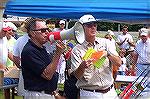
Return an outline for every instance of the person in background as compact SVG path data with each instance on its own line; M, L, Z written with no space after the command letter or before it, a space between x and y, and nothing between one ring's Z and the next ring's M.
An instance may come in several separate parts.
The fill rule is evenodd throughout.
M109 39L113 49L116 50L116 41L114 40L112 35L114 35L112 31L109 31L105 36L106 39Z
M106 32L112 36L112 39L116 40L116 37L113 31L111 30L109 30Z
M6 64L8 56L8 48L7 44L6 31L10 30L7 28L1 28L0 33L0 69L6 69Z
M29 19L25 19L27 20L22 22L20 27L18 27L17 32L20 36L22 36L27 33L27 31L25 27L26 25L26 21Z
M121 58L122 63L118 70L118 75L127 75L125 74L128 69L126 65L126 61L125 54L126 53L125 49L120 49L119 54L119 55Z
M48 19L47 21L46 19L46 24L50 31L52 31L55 27L55 23Z
M110 40L111 46L112 44L112 49L116 50L116 42L113 38L114 34L111 30L108 30L108 32L105 36L106 39ZM115 64L109 63L112 65L112 72L114 80L116 79L118 68L117 66L113 66Z
M70 58L72 49L73 49L74 45L73 43L69 42L67 45L67 50L64 54L65 60L68 60Z
M120 66L121 64L121 60L117 52L111 48L110 41L104 38L98 38L96 37L97 29L97 22L95 18L91 15L83 15L79 20L79 22L81 22L85 31L85 40L82 44L78 44L73 48L71 56L71 75L74 75L78 80L76 84L77 88L81 89L80 90L80 99L112 99L117 98L117 95L113 86L114 78L113 80L112 72L112 68L109 64L110 60L116 66ZM92 48L96 50L97 51L103 51L103 53L102 57L106 58L106 59L100 68L95 67L92 62L93 60L94 59L83 60L83 58L89 48Z
M57 65L58 65L57 68L56 72L57 71L59 73L58 86L59 93L62 95L64 94L64 88L60 86L64 86L65 76L65 74L66 62L63 54L62 54ZM66 24L65 20L60 20L59 23L59 28L55 28L51 31L54 32L58 32L66 30L65 29L65 22ZM68 40L63 40L63 42L65 45L66 47L67 41ZM56 43L55 42L51 45L54 49L56 44Z
M52 31L56 32L54 31L60 31L65 30L65 23L67 23L63 20L60 20L59 23L59 28L54 28Z
M6 67L7 60L8 58L12 60L13 62L13 58L10 56L12 56L8 49L8 43L6 35L6 32L10 31L11 28L9 27L4 27L0 29L0 70L3 70L4 72L4 73L8 71L7 66ZM9 93L8 95L9 91L10 90L4 89L5 97L5 99L9 99L10 95ZM4 79L4 83L5 85L5 81L8 79Z
M13 32L12 28L8 27L7 26L8 30L7 32L6 30L6 35L8 42L8 48L9 52L11 55L11 59L13 59L13 54L12 54L14 43L15 45L16 40L13 36L14 33ZM13 67L14 65L13 61L11 61L8 57L7 60L6 66L9 67Z
M12 29L11 33L12 31L12 36L16 39L20 38L19 37L18 33L17 32L17 28L15 24L11 22L4 22L3 25L3 27L10 27Z
M150 78L150 67L149 69L150 65L150 59L149 61L150 57L150 38L148 36L148 29L144 29L144 31L142 28L142 32L140 29L139 33L140 31L139 35L140 33L140 38L137 42L135 47L134 58L136 65L136 76L139 76L144 77L146 74L146 77ZM148 79L147 82L144 83L145 80L143 80L143 83L146 88L144 90L141 94L144 96L145 96L145 98L149 97L150 96L149 92L150 94L150 79ZM141 74L143 71L144 73L141 75Z
M27 24L27 31L30 38L29 40L24 47L21 54L21 62L23 78L24 78L24 82L25 94L24 99L54 99L54 97L57 99L57 98L59 95L55 90L57 89L58 73L56 72L57 66L58 60L59 62L60 57L64 51L65 47L63 43L61 42L57 42L56 46L56 50L53 56L47 53L47 52L44 46L42 45L44 44L48 41L47 36L48 32L49 34L48 28L45 23L42 20L38 19L30 19Z
M134 57L133 59L134 55L134 48L131 49L127 51L130 53L126 56L127 66L128 69L127 76L135 76L136 66L136 64L134 62Z
M79 91L79 90L76 85L77 79L75 76L69 74L71 74L71 53L74 46L72 43L68 43L67 46L68 46L68 50L65 54L66 63L65 76L64 88L64 92L66 96L66 99L78 99Z
M118 35L117 40L118 41L116 41L119 46L119 48L122 48L126 50L126 55L125 56L129 55L128 54L128 49L129 51L130 47L135 47L134 40L133 42L133 38L128 32L128 27L127 26L123 26L122 33L121 35Z
M24 86L23 78L22 74L21 63L21 53L26 43L28 42L29 38L28 34L27 33L25 34L17 39L17 40L13 48L13 57L15 65L20 69L19 82L17 90L17 94L20 96L24 96L25 91Z

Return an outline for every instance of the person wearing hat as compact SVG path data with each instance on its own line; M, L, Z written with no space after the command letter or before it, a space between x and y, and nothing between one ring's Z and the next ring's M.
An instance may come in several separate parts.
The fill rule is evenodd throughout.
M148 73L149 74L145 77L148 77L149 79L150 75L150 38L148 36L148 29L144 29L143 31L143 28L141 32L140 30L140 40L137 41L135 48L135 52L134 55L135 53L134 57L137 68L136 71L136 76L140 76L140 75L145 69L146 69L145 73L142 75L141 76L144 76ZM150 78L148 81L144 83L145 87L147 83L148 85L144 90L142 93L142 95L146 96L146 97L150 96L150 86L149 82L150 84Z
M6 31L10 30L8 29L10 28L1 28L0 31L0 69L5 69L6 68L6 64L8 56L8 48L7 44Z
M80 99L112 99L117 98L117 95L113 86L114 79L113 78L111 68L112 68L109 64L110 60L116 66L120 66L121 64L121 59L116 51L111 48L110 41L104 38L98 38L96 37L97 29L97 22L95 18L91 15L87 14L89 15L83 15L79 20L79 21L83 26L85 33L85 40L82 44L78 44L73 48L71 56L71 71L72 71L71 75L74 75L78 80L76 84L76 85L80 90ZM97 51L102 51L104 52L102 56L106 58L106 59L100 68L95 67L92 62L93 60L94 59L90 59L84 60L83 58L89 48L90 50L91 48L96 50Z
M8 70L6 65L7 61L8 58L12 60L14 59L11 57L11 53L9 53L8 46L8 42L6 36L6 32L13 30L9 27L5 27L1 28L0 26L1 30L0 28L0 70L3 70L4 72L8 71ZM7 99L11 96L8 94L8 91L4 89L5 97L5 99ZM5 83L5 80L4 81Z
M4 22L3 25L3 27L7 27L11 28L12 36L16 39L20 38L19 37L18 33L17 32L17 28L14 23L10 22Z
M64 85L65 77L65 73L66 63L64 55L62 54L59 60L58 64L57 68L58 66L57 71L59 74L58 85ZM59 27L57 28L55 28L51 31L55 32L59 32L65 30L65 22L66 24L65 20L60 20L59 23ZM59 87L58 88L59 92L62 96L64 92L64 89ZM54 51L55 49L55 44L56 46L55 41L52 45L51 43L51 50L53 48ZM63 40L63 43L66 45L67 40Z
M7 62L6 66L9 67L13 67L14 65L12 59L13 61L13 54L12 56L13 47L16 41L16 40L13 36L14 32L13 34L12 28L8 26L9 27L5 27L5 31L4 28L2 29L6 32L7 42L9 53L11 57L11 59L7 58Z
M105 38L110 40L112 47L112 49L113 47L115 51L116 49L116 42L114 38L115 36L113 32L114 31L108 30L107 35L106 33Z
M65 21L64 20L60 20L59 23L59 28L55 28L51 31L57 32L55 31L60 31L65 30Z

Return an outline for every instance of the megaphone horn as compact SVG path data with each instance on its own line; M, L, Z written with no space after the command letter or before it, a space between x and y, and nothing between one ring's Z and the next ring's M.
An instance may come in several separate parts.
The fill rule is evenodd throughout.
M54 42L56 40L75 40L77 43L82 44L84 42L85 38L84 29L81 23L80 22L76 22L74 26L70 29L61 31L62 32L51 32L48 34L48 38L50 42Z

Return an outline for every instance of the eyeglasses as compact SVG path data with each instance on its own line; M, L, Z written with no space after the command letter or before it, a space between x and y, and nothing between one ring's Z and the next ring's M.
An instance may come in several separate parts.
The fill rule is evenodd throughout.
M44 33L48 31L50 29L48 28L41 28L43 29L31 30L34 31L41 31L41 33Z
M95 22L88 22L90 23L85 23L83 24L89 28L94 27L92 26L97 27L97 23Z

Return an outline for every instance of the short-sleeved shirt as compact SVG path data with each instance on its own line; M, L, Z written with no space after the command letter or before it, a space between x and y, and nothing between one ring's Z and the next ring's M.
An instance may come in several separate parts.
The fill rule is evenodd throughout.
M98 89L102 89L102 90L107 88L111 86L113 84L112 67L110 65L109 60L106 56L106 59L104 63L100 69L99 67L99 69L93 66L90 67L85 69L85 71L82 77L79 79L78 80L76 84L78 88L89 89L93 90ZM96 41L95 39L94 45L91 46L90 43L89 44L86 40L82 45L78 44L73 48L71 56L71 70L74 71L78 68L82 61L82 59L88 49L89 48L93 47L96 51L105 50L109 53L113 55L115 55L119 56L117 52L115 51L117 50L112 49L110 43L111 45L110 41L104 38L96 38Z
M129 42L133 42L133 39L132 36L130 34L123 35L122 33L121 35L118 35L117 42L123 42L126 39L126 41L120 46L120 48L129 49L130 47L129 43L127 42L127 40L129 40ZM127 38L127 39L126 38Z
M6 65L7 60L8 56L8 47L7 43L8 45L7 39L8 38L4 37L1 39L0 37L0 63L4 65Z
M26 43L28 42L29 38L28 34L24 34L24 35L18 38L13 48L13 55L19 57L21 57L21 53Z
M135 48L135 52L138 54L138 58L137 63L142 64L150 64L150 39L146 39L148 40L144 43L143 44L142 40L137 41Z
M50 64L52 60L52 56L49 55L51 54L48 54L44 46L41 48L36 45L31 41L29 40L26 45L25 45L21 54L21 62L22 70L24 81L24 86L26 90L35 91L43 91L47 90L47 91L51 92L55 90L56 90L57 86L58 78L58 74L56 73L54 73L53 78L52 76L51 80L47 80L41 77L41 75L46 67Z

